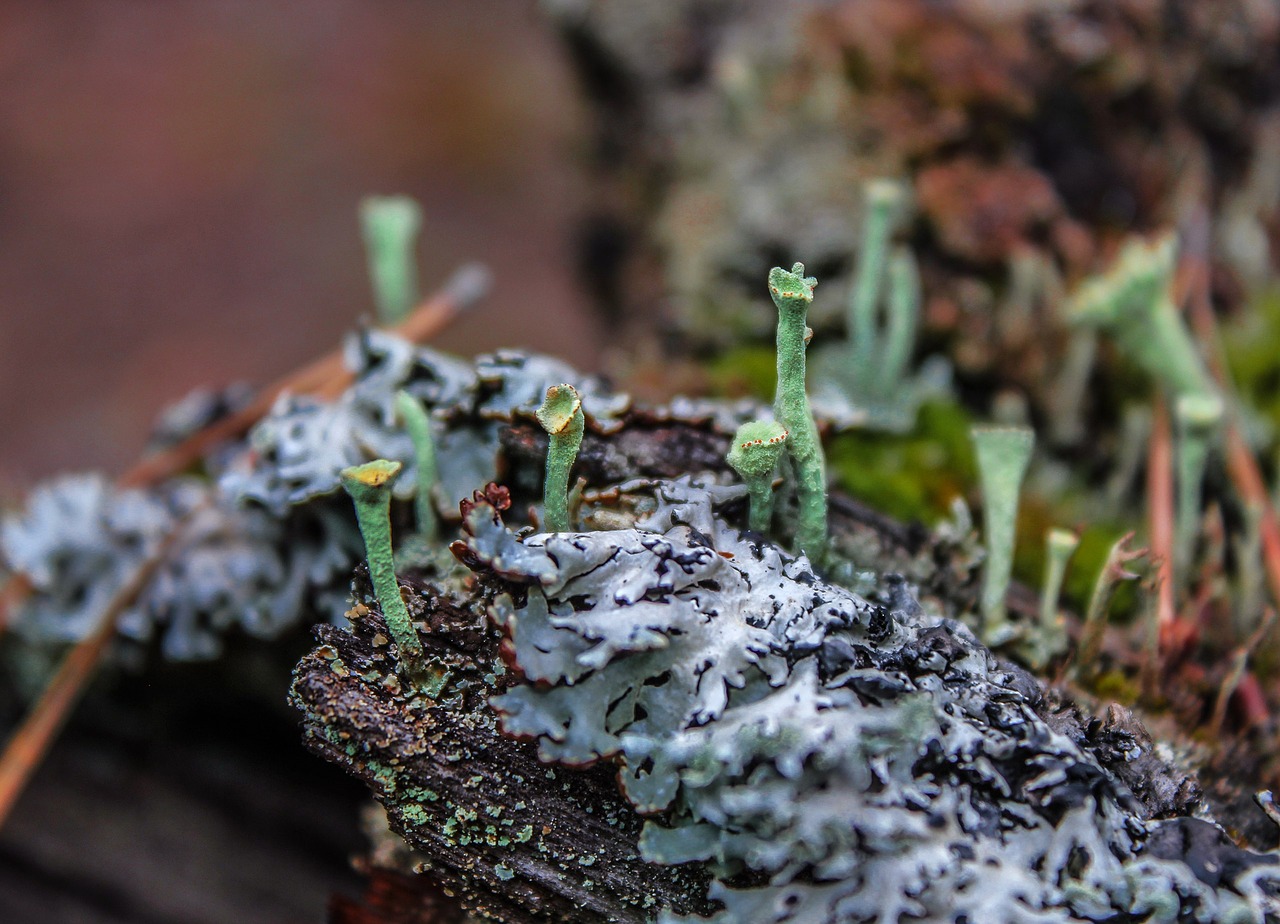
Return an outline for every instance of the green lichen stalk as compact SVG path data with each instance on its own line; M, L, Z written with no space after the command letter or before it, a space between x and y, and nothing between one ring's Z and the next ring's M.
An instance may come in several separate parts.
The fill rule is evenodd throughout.
M429 416L421 402L403 389L396 394L396 410L408 433L413 444L417 479L415 499L415 511L419 535L429 542L437 536L438 522L432 496L438 477L436 458Z
M770 529L773 507L773 475L789 433L781 424L770 421L752 421L742 425L737 431L726 461L743 479L749 490L749 528L763 534Z
M921 294L918 269L912 251L906 247L897 247L891 256L888 269L889 291L888 299L889 309L883 353L871 361L872 367L879 366L879 395L890 400L895 391L901 387L906 375L914 346L920 311Z
M1116 263L1108 272L1085 283L1071 299L1068 314L1073 323L1105 329L1126 354L1175 394L1212 394L1216 391L1192 340L1169 294L1176 256L1177 239L1170 233L1151 244L1135 238L1124 247Z
M342 485L353 500L361 533L364 540L370 575L382 613L399 652L400 663L406 676L420 687L428 680L423 648L401 595L395 573L391 538L390 517L391 488L402 467L401 463L381 459L344 469L340 473Z
M1177 498L1174 560L1176 573L1185 581L1192 558L1200 518L1201 490L1210 449L1223 415L1223 402L1214 394L1187 394L1179 397L1174 405L1177 425L1176 458L1177 470Z
M1059 611L1059 600L1067 566L1079 543L1079 536L1070 530L1055 528L1048 531L1045 544L1045 574L1041 591L1039 614L1038 636L1031 647L1031 661L1033 667L1040 668L1066 649L1066 636L1064 624Z
M570 530L568 499L569 474L582 442L585 424L580 395L572 385L564 384L550 387L543 403L536 412L537 419L549 436L549 443L544 484L544 503L547 531L561 532Z
M368 197L361 202L360 213L370 275L378 318L383 325L395 324L404 319L414 307L418 299L417 264L415 250L421 227L421 209L413 199L404 196Z
M768 276L769 291L779 313L776 342L777 360L777 383L774 408L775 419L789 432L785 447L794 465L799 511L795 542L815 562L825 558L827 535L827 507L824 457L816 425L810 407L805 387L807 343L811 333L806 324L808 308L813 299L813 289L818 280L805 276L803 264L795 263L789 272L775 266Z
M971 430L971 438L975 448L982 490L984 513L984 539L986 547L981 604L984 638L991 645L1006 640L1009 629L1005 612L1005 596L1011 576L1020 488L1034 447L1034 432L1028 428L1006 427L976 427Z
M886 261L886 252L895 214L902 200L902 192L898 184L889 180L879 179L867 184L865 196L865 216L855 281L851 291L848 309L848 334L852 341L854 372L860 376L878 362L875 352L877 343L877 311Z

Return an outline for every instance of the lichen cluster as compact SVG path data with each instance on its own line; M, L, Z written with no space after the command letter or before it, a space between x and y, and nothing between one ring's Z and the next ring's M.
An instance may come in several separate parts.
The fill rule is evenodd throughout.
M1030 675L999 661L960 623L925 615L906 592L876 604L817 576L808 562L727 524L713 507L744 492L686 478L652 485L653 500L635 529L518 537L503 527L494 508L478 505L468 515L467 562L505 587L492 601L490 618L508 634L511 660L525 681L492 700L506 734L536 738L542 759L573 766L614 759L623 790L639 812L652 815L641 838L641 855L663 864L708 863L717 877L710 895L723 904L717 923L894 921L915 919L996 922L1065 922L1095 920L1257 921L1274 912L1280 869L1275 857L1249 854L1227 845L1205 870L1187 851L1200 820L1151 821L1128 788L1040 714L1041 687Z
M381 457L404 465L396 496L406 500L420 489L414 429L402 422L407 397L421 406L433 431L439 480L431 499L443 514L456 515L458 502L498 475L500 429L518 418L531 421L550 384L574 382L597 429L614 429L630 401L555 359L504 351L466 362L377 330L354 334L346 345L346 361L356 379L335 401L285 395L244 441L226 446L205 460L208 477L175 479L152 489L117 489L99 474L54 479L33 491L25 509L7 516L0 527L4 568L27 577L36 591L16 613L14 631L36 645L76 641L96 627L106 603L171 532L180 534L157 574L119 621L122 634L141 641L159 636L165 657L182 660L216 657L222 647L222 636L233 627L254 636L272 637L303 619L339 619L347 607L351 569L361 557L362 545L350 504L341 495L341 471Z

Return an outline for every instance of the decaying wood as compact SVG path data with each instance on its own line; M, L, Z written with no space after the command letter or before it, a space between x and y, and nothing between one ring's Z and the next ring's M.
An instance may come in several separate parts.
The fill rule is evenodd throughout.
M423 646L453 669L453 684L468 689L460 702L436 705L422 698L405 699L390 659L385 625L375 611L360 606L352 611L352 631L324 625L316 630L321 646L300 662L291 694L303 713L306 746L366 783L387 809L392 828L431 861L424 875L482 916L506 922L644 922L661 906L704 912L707 877L702 871L656 867L641 861L636 848L641 822L619 794L612 770L603 764L582 773L549 767L539 762L533 744L503 739L484 700L502 684L491 672L498 662L498 637L484 625L484 618L407 581L403 585L415 619L428 625Z

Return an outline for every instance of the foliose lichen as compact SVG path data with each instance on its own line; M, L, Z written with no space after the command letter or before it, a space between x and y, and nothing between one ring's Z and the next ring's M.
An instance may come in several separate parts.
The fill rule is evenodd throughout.
M651 815L641 841L641 853L654 863L709 863L720 924L934 920L981 922L1258 921L1277 910L1280 861L1220 843L1212 861L1203 864L1186 845L1220 831L1199 819L1152 820L1125 784L1040 715L1041 689L1033 677L996 659L962 624L927 615L906 596L890 609L820 579L804 556L795 557L728 524L714 511L727 490L710 481L687 479L648 485L655 503L634 529L519 537L502 527L496 511L479 504L467 516L466 560L508 588L493 599L490 618L508 634L510 656L525 682L492 699L505 733L536 738L542 759L575 766L610 758L636 811ZM661 921L690 920L667 911Z
M467 362L373 329L349 337L344 358L355 379L334 401L285 394L243 442L232 442L204 460L210 477L173 479L150 489L119 489L98 474L53 479L33 491L25 507L0 521L0 553L5 568L28 577L35 591L14 616L13 629L33 645L75 642L94 628L108 600L181 522L181 539L137 600L119 619L120 633L139 642L159 636L164 655L184 661L218 656L225 633L234 627L256 637L273 637L305 617L338 620L347 608L351 571L363 550L350 505L340 495L340 471L380 457L401 463L405 470L395 492L406 501L420 483L414 437L397 418L397 398L402 391L420 404L433 430L439 479L435 493L446 510L497 476L500 429L519 419L531 420L549 385L573 382L600 432L618 427L630 400L553 358L502 351Z

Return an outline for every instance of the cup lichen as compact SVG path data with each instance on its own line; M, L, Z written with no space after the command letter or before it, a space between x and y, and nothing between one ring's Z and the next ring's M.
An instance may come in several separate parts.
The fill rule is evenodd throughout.
M788 436L788 430L777 422L757 420L745 423L737 430L726 458L728 463L746 483L749 491L749 528L762 534L769 530L773 508L773 476Z
M824 455L806 391L806 349L812 333L807 326L807 313L817 281L814 277L805 277L803 263L795 263L790 271L774 266L768 277L769 292L779 312L776 341L777 359L777 384L774 406L774 416L789 433L785 446L794 468L798 506L798 519L795 537L796 545L814 561L820 562L825 558L827 538L827 508Z
M415 249L422 222L421 208L412 198L405 196L369 196L361 202L360 215L377 315L380 323L386 325L398 323L406 317L416 304L419 295Z
M1020 427L973 427L970 434L975 450L982 492L984 513L984 541L986 548L980 604L984 640L990 645L1006 640L1010 633L1005 610L1005 596L1011 576L1020 490L1034 447L1034 430Z
M581 396L571 384L549 386L543 403L536 411L537 419L549 437L549 443L544 484L544 505L547 531L564 532L570 529L568 487L570 471L580 448L585 427Z
M397 415L404 425L412 441L416 471L415 511L418 533L426 541L432 541L437 535L438 522L432 495L438 480L438 474L434 442L431 431L430 417L422 403L406 391L399 390L395 399Z
M353 501L361 534L364 540L371 581L389 631L398 648L400 663L407 677L420 687L428 678L424 650L401 594L395 572L390 523L391 489L403 466L400 462L378 459L364 464L343 469L340 474L341 484Z

